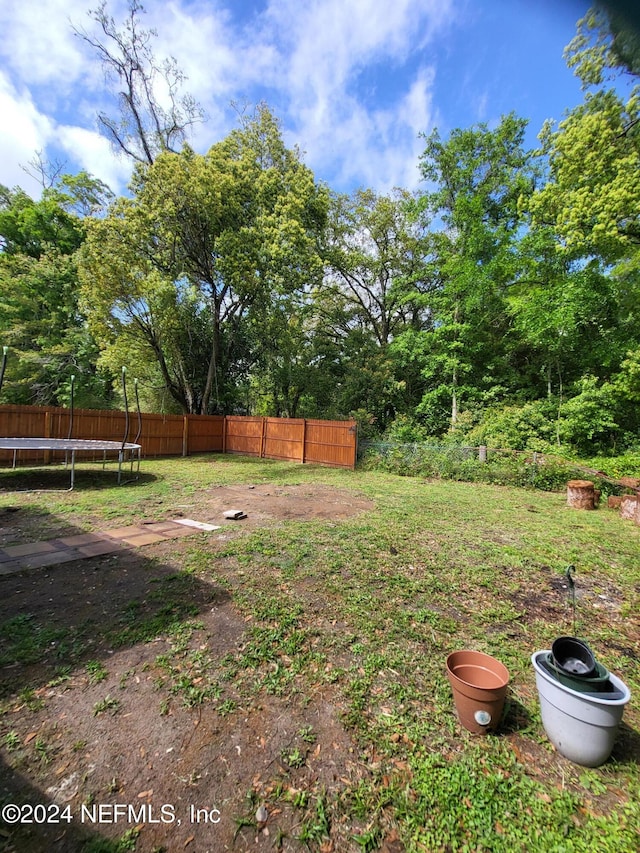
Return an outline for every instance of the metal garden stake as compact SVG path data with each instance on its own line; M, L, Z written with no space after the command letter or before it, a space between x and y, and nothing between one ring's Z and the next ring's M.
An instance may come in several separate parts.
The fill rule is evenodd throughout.
M575 584L573 577L575 570L575 566L571 564L566 568L566 576L568 583L572 601L573 615L573 636L576 636L576 607Z

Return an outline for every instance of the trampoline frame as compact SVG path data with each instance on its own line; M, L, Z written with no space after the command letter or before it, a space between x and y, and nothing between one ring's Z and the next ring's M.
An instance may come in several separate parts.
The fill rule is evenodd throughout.
M69 426L67 438L27 437L0 437L0 450L13 450L13 469L17 468L17 452L22 451L65 451L65 467L71 455L70 491L74 489L76 452L103 451L103 471L106 464L106 456L109 451L118 453L118 484L121 485L122 467L128 454L132 473L134 461L138 461L135 480L139 479L141 452L141 446L138 442L142 431L142 422L138 389L138 379L134 380L138 422L138 430L133 443L128 441L130 421L128 404L126 378L126 367L122 366L122 386L125 408L125 433L122 441L72 438L74 419L74 401L75 375L70 375L70 397ZM7 361L8 347L4 345L2 360L0 364L0 390L1 392Z
M122 481L122 469L127 457L133 469L134 462L137 462L136 480L139 475L141 452L141 444L111 440L68 439L60 439L33 437L0 437L0 450L13 450L13 468L17 468L17 452L22 451L65 451L65 462L71 457L70 480L70 487L68 491L73 490L75 481L75 464L77 452L103 452L103 470L106 463L106 456L109 451L118 453L118 468L117 481L120 485Z

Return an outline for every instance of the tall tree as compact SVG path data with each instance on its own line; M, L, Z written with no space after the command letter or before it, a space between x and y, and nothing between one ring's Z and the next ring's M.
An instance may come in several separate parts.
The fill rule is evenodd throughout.
M567 61L581 79L585 90L584 102L569 112L557 127L548 122L541 135L543 150L549 161L549 181L532 199L531 208L535 222L553 226L563 246L586 257L600 256L609 264L638 255L640 247L640 116L640 36L615 4L595 4L578 24L578 33L566 50ZM626 83L635 84L628 90ZM618 85L610 85L614 78Z
M626 102L613 90L601 90L594 93L588 93L583 104L571 111L556 129L547 124L542 134L543 150L549 161L549 182L532 198L531 207L534 223L553 226L563 246L573 253L579 252L586 257L597 255L609 263L637 254L640 243L640 188L638 163L640 156L640 128L637 97L633 96Z
M323 243L325 274L322 286L314 294L314 312L317 318L316 337L325 339L322 347L326 353L335 347L340 353L340 382L336 386L335 402L343 411L361 410L363 417L373 418L381 430L394 415L398 405L403 405L407 387L406 375L398 376L390 347L393 341L408 328L421 329L429 325L429 315L413 297L424 268L422 262L422 226L410 218L411 195L399 189L388 195L379 195L370 190L359 190L351 196L333 195Z
M117 200L106 219L92 222L81 263L84 303L97 334L113 355L123 346L141 347L157 364L167 391L183 411L203 413L233 407L237 383L248 375L256 355L251 346L251 323L268 311L275 295L293 293L315 279L322 269L316 252L317 230L322 227L326 206L323 193L296 153L285 148L277 122L265 107L202 157L185 147L180 154L161 153L151 166L137 169L132 186L133 198Z
M421 163L423 177L433 188L421 194L416 203L416 216L427 216L432 223L432 231L426 255L427 277L437 284L422 296L433 317L433 328L409 341L420 363L426 389L419 411L428 419L434 432L456 423L463 398L469 402L474 396L501 393L511 379L507 343L510 328L505 301L508 286L514 276L515 248L520 222L519 203L532 189L533 173L529 156L522 147L526 120L509 114L493 131L482 125L466 130L455 130L445 142L436 130L428 137ZM445 417L442 408L445 399L449 400L449 417Z
M421 311L411 299L412 285L423 270L422 259L421 229L409 218L410 194L399 189L389 196L377 195L371 190L359 190L352 196L334 196L325 241L324 253L326 272L323 290L342 303L350 321L369 331L379 346L385 347L407 325L421 325Z
M573 68L585 87L603 85L606 79L612 79L621 74L629 74L634 77L640 77L640 11L634 0L597 0L578 23L576 35L564 52L569 66Z

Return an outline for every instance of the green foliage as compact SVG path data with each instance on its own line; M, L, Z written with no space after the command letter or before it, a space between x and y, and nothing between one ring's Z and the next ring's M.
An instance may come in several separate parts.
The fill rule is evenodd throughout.
M637 211L640 192L636 178L640 146L639 103L637 95L633 94L625 101L616 90L600 90L586 94L584 103L573 109L556 129L548 123L540 137L549 163L550 179L531 199L531 210L535 221L543 223L553 222L555 232L562 246L581 253L584 257L597 256L610 263L631 256L637 258L637 245L640 228Z
M396 417L384 434L384 439L390 442L405 443L426 443L430 437L424 424L417 420L406 415L402 414Z
M622 72L630 74L635 77L640 77L640 32L638 28L638 14L632 8L634 4L620 0L597 0L585 16L579 20L577 34L564 51L568 66L573 68L585 87L602 85L607 78L613 78Z
M586 463L592 468L599 471L605 472L609 477L618 479L624 476L637 476L640 469L640 446L633 450L631 450L623 454L614 456L608 455L587 457Z
M74 180L65 175L58 184L68 191L57 188L46 191L40 201L34 201L21 190L3 192L0 197L0 338L11 350L3 386L3 401L31 404L68 405L70 376L74 375L78 378L76 405L108 407L111 393L110 376L96 369L98 349L87 328L78 306L78 277L75 253L84 241L85 223L72 210L81 186L84 195L100 191L101 184L83 173Z
M611 443L611 437L618 431L618 425L614 419L615 400L612 386L608 383L601 384L594 376L586 376L579 384L579 393L561 405L559 431L561 439L583 454Z
M412 759L413 783L410 791L402 792L399 808L407 835L415 847L420 849L485 850L506 853L515 850L542 851L561 849L586 852L594 849L631 850L633 843L633 819L610 822L602 819L584 820L580 797L563 788L550 795L518 765L508 749L494 749L490 756L480 745L448 758L435 754ZM608 828L604 843L602 833L606 821ZM418 802L409 802L411 796L417 796ZM558 847L560 836L565 840Z
M544 399L517 406L496 406L489 408L483 412L480 422L458 438L473 446L485 445L489 447L516 450L547 451L553 447L556 437L556 428L557 404L554 400Z
M114 199L106 186L85 173L63 177L36 202L18 190L0 189L0 337L12 350L2 395L5 401L68 404L71 374L78 376L76 405L112 405L112 380L123 364L135 365L143 408L165 412L241 412L294 417L357 418L361 442L381 436L401 444L444 443L585 455L634 447L640 428L640 101L637 35L618 9L605 2L588 11L565 55L586 86L584 100L558 124L545 124L536 153L523 149L526 120L511 113L490 128L484 124L426 135L419 166L426 185L415 195L399 189L383 196L363 188L346 197L318 184L296 150L286 149L278 121L264 104L204 155L175 145L199 112L195 102L172 101L169 113L135 84L120 127L101 115L102 128L138 163L127 198ZM115 72L119 55L129 69L135 44L143 51L134 75L140 85L155 68L145 29L120 31L100 9L95 14L115 54L80 33ZM133 121L136 108L145 120L156 117L155 132ZM159 74L181 83L180 71L173 65ZM133 3L129 25L138 25L139 3Z
M478 447L447 445L419 444L396 444L372 441L365 444L362 450L361 467L365 470L379 470L406 476L523 487L552 491L565 489L568 479L584 478L584 471L574 463L556 459L543 454L488 450L486 461L480 461ZM606 493L614 491L607 483L596 482L596 486Z
M416 356L425 388L419 411L435 426L433 415L442 407L443 397L449 398L449 424L456 424L461 404L504 382L510 372L504 343L508 340L505 305L506 286L513 276L514 249L520 223L519 202L530 191L532 180L531 162L522 145L526 122L514 115L504 116L495 131L482 125L466 130L454 130L444 142L436 130L429 136L421 162L422 174L435 188L418 196L415 205L416 216L440 222L440 227L430 232L425 248L426 266L434 283L422 296L422 303L431 312L433 327L411 340L421 348Z
M132 184L133 198L117 200L106 218L92 222L81 256L82 299L93 329L111 361L127 362L122 356L135 351L148 372L154 364L168 393L182 411L196 413L238 408L237 388L259 360L269 367L280 347L284 357L300 345L287 320L296 312L295 294L318 277L322 269L316 250L316 235L325 217L326 195L294 152L284 148L278 123L265 107L256 116L200 157L186 146L180 154L164 152L149 167L137 169Z

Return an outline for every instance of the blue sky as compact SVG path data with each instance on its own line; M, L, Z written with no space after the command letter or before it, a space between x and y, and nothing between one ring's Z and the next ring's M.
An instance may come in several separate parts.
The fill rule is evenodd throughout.
M533 148L545 118L560 120L566 110L583 100L579 82L565 63L561 52L575 33L576 23L590 5L582 0L146 0L143 26L156 29L155 54L174 56L187 75L186 88L203 106L209 118L189 141L201 153L238 124L232 102L250 107L264 99L281 121L286 142L299 147L316 177L342 192L365 186L384 193L396 185L415 190L419 185L418 158L425 145L419 135L437 128L444 137L454 128L484 122L493 127L510 110L530 120L527 142ZM66 172L85 169L108 183L116 193L125 190L131 164L116 157L97 132L95 118L99 109L116 116L99 61L73 32L71 24L91 32L93 24L87 12L98 5L97 0L11 0L0 4L0 184L20 186L35 197L39 185L22 170L37 152L64 163ZM107 9L117 22L123 20L127 2L108 0Z

